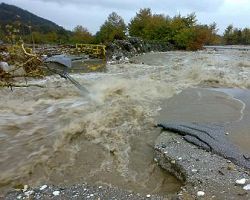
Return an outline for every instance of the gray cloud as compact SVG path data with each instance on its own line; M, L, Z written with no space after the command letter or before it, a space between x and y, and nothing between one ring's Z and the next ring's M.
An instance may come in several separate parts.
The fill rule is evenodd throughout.
M35 0L38 1L51 2L55 2L62 5L69 4L77 5L92 6L107 8L126 9L143 8L148 7L157 9L161 8L172 9L178 10L176 9L188 9L200 11L206 11L215 10L217 9L223 4L224 0L124 0L70 0L72 1L64 0Z
M64 27L71 30L77 25L82 25L88 28L92 33L96 32L107 17L110 12L115 11L124 18L127 24L130 20L140 8L151 8L154 13L162 13L173 16L179 13L183 15L193 12L195 12L200 23L211 23L215 21L220 29L220 33L222 33L224 28L231 23L239 27L249 27L249 21L250 15L249 11L250 5L250 0L174 0L1 0L5 3L13 4L28 10L44 18L51 20Z

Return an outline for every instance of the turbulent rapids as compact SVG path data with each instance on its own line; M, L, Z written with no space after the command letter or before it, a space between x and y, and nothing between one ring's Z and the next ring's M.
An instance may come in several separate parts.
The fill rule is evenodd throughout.
M57 76L51 76L41 80L34 80L35 84L40 84L47 87L41 88L34 87L24 88L15 88L12 93L9 89L0 89L0 118L0 193L20 184L36 185L49 183L56 184L72 184L86 181L93 184L110 184L143 193L151 192L159 194L172 193L178 191L181 185L175 178L159 168L153 161L153 148L155 139L161 132L153 126L158 123L154 120L161 108L159 103L190 87L236 87L250 89L250 51L223 50L223 51L179 52L152 53L133 58L131 64L108 65L106 73L75 74L71 76L90 91L90 96L82 95L73 85Z

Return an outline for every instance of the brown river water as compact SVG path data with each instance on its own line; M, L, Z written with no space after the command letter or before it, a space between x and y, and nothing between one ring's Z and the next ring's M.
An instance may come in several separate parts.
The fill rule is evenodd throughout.
M250 152L249 129L249 107L250 69L250 52L229 50L221 51L179 52L152 53L133 58L134 63L126 64L108 65L106 72L97 73L77 74L72 76L91 91L89 96L83 95L70 83L56 76L47 77L43 80L33 80L34 83L46 86L45 88L30 87L26 88L15 88L12 93L9 89L0 89L0 193L4 192L15 186L22 184L33 186L44 184L58 184L69 185L84 182L101 185L105 184L112 185L144 194L149 193L162 195L176 192L180 189L181 183L171 175L159 168L153 161L153 148L155 139L160 133L159 129L153 128L156 123L166 120L174 120L218 122L228 122L229 138L245 151ZM222 89L210 89L216 86ZM228 90L224 88L239 88Z

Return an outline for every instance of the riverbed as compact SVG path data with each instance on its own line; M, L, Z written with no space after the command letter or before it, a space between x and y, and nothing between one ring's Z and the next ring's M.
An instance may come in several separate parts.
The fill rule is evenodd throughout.
M71 75L90 91L90 95L83 95L69 82L56 76L51 76L41 80L32 80L45 88L31 87L27 88L1 89L0 118L0 191L4 192L20 185L38 186L44 184L57 184L70 185L82 182L86 182L96 185L111 185L143 194L158 194L163 196L167 194L173 194L180 190L182 183L173 176L160 168L153 160L155 138L159 136L160 130L155 128L156 123L166 120L174 120L228 123L229 138L244 151L250 152L249 129L249 116L250 62L250 51L224 50L218 51L208 50L210 51L188 52L174 51L163 53L151 53L132 58L131 63L107 65L107 71L96 73L75 74Z

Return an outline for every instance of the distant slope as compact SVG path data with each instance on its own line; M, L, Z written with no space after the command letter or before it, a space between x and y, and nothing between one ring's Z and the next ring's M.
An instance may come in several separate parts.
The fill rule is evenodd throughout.
M29 28L27 27L31 26L32 27L32 31L34 31L42 33L56 32L57 33L65 34L69 31L66 31L63 27L59 26L53 22L37 16L25 10L15 6L6 4L1 2L0 7L0 25L3 31L4 29L5 31L5 27L7 24L11 24L10 25L15 23L20 22L22 31L25 32L22 34L29 34Z

